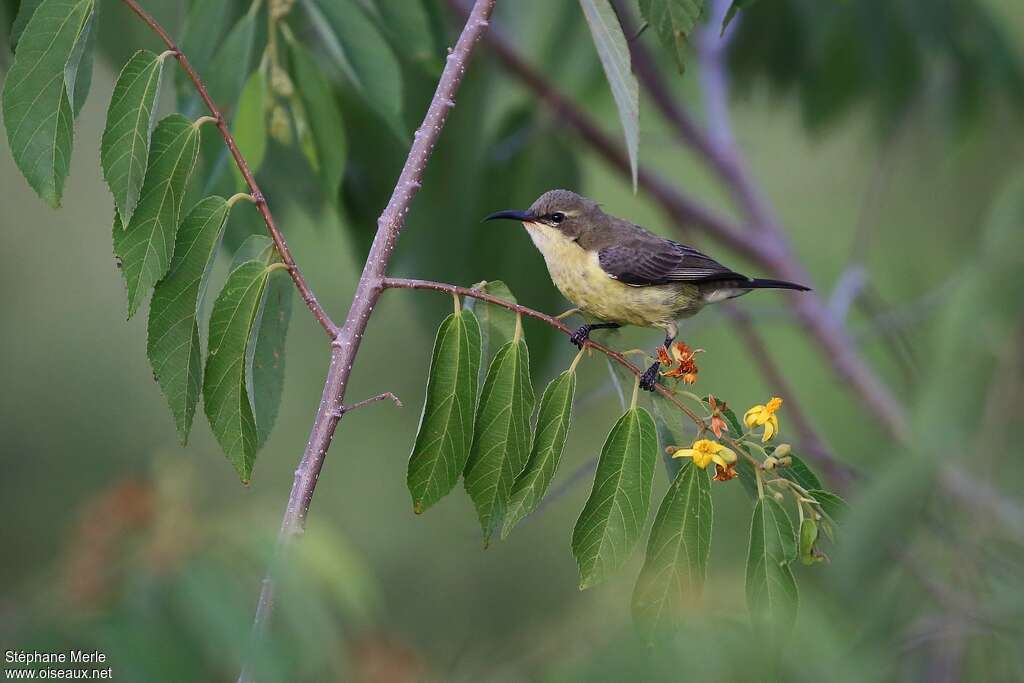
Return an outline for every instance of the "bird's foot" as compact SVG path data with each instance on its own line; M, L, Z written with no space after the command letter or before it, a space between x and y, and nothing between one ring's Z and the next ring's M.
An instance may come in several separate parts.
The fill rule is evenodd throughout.
M581 349L589 338L589 335L591 331L591 326L585 324L575 330L570 337L570 341L576 346Z
M639 381L639 385L641 389L651 392L655 391L658 382L660 363L656 361L642 374Z

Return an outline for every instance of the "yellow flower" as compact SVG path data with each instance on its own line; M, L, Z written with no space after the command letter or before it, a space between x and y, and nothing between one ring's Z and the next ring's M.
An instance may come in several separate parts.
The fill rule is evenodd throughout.
M672 458L690 457L697 467L704 469L713 462L722 467L727 467L728 464L736 461L736 454L731 450L714 441L703 439L697 439L689 449L678 449L673 453Z
M745 425L749 428L753 428L757 426L764 426L764 430L762 442L766 442L773 438L779 430L779 423L775 413L781 407L783 400L778 397L773 397L768 403L763 405L759 404L752 407L744 414L743 420Z

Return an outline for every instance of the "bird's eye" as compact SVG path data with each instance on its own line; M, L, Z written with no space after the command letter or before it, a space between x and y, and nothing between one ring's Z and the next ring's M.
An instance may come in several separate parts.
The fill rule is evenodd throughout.
M555 224L559 224L564 221L566 217L564 213L557 212L550 214L548 218L551 222Z

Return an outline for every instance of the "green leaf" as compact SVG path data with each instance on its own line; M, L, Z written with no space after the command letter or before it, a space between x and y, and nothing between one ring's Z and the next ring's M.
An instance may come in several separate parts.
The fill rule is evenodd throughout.
M180 42L180 47L197 73L204 77L208 74L210 65L218 46L224 44L223 35L227 27L233 3L223 0L195 0L191 5L185 20ZM194 87L184 70L178 68L175 72L175 85L182 99L195 99ZM178 107L183 107L185 102L180 102Z
M189 179L198 157L199 139L199 128L179 114L173 114L161 120L154 131L146 172L137 206L128 225L123 230L119 215L115 215L113 234L115 254L119 257L128 292L128 318L134 315L144 295L169 269Z
M513 339L499 349L490 366L483 386L476 416L473 443L464 476L466 489L476 508L486 544L494 531L501 526L509 504L513 485L526 466L529 459L531 442L530 420L535 404L535 397L530 380L529 353L525 341Z
M808 490L813 489L822 489L823 487L818 478L802 459L794 455L790 455L792 462L790 465L783 467L777 467L775 471L781 476L797 484L803 488ZM769 455L775 449L769 449Z
M330 84L323 75L319 66L310 54L296 42L289 42L293 80L306 117L312 139L315 163L312 164L317 172L325 195L332 200L337 196L343 175L347 153L347 143L341 113Z
M91 84L95 50L98 30L96 26L95 11L89 15L65 68L65 78L72 103L73 117L77 118L87 98Z
M257 427L248 388L249 369L247 363L250 341L259 313L269 273L268 267L264 261L246 261L232 272L214 304L209 325L209 351L204 376L204 408L213 432L229 461L235 468L244 484L251 479L258 443Z
M59 207L65 181L68 174L73 143L73 117L74 75L78 65L75 60L81 57L81 43L92 16L95 0L45 0L31 16L22 35L14 61L4 83L2 98L4 119L11 153L18 167L36 193L51 206ZM66 71L70 63L74 66L70 84Z
M507 537L517 523L536 509L548 489L556 471L561 457L569 428L576 383L575 369L568 369L548 385L542 396L532 448L526 467L516 479L512 488L502 533L503 538Z
M250 8L236 23L220 45L209 67L209 74L206 78L208 90L211 97L221 110L231 112L226 115L231 118L237 110L235 106L251 71L255 41L256 21L254 13ZM256 8L258 4L252 4L252 8Z
M828 491L817 489L808 489L808 493L818 502L823 512L834 521L839 522L845 517L849 507L845 500L836 494Z
M285 345L292 309L294 285L288 273L282 269L271 274L265 293L255 334L255 344L251 344L252 354L249 362L252 378L252 393L257 433L257 450L264 445L276 421L284 386L285 358ZM276 251L271 254L276 258Z
M21 0L16 17L11 27L10 39L12 51L16 51L18 43L31 17L43 0Z
M685 446L693 442L693 437L687 435L682 414L677 407L658 393L653 393L650 398L661 449L669 478L675 480L685 460L673 458L666 449L671 446Z
M749 550L746 568L746 600L754 625L789 628L794 623L799 602L797 586L789 565L797 556L797 544L792 525L783 507L771 497L758 499L753 512Z
M440 325L434 344L423 409L408 467L407 483L417 514L424 511L449 493L462 473L468 459L472 442L480 360L480 326L471 310L450 314Z
M705 0L640 0L640 12L644 19L656 32L666 49L671 51L681 72L684 70L687 56L687 47L690 35L696 26L704 10Z
M256 174L261 167L265 157L267 146L266 80L262 69L258 69L249 76L240 95L237 112L231 127L236 142L252 173ZM247 186L236 165L230 164L239 187L244 190Z
M677 627L686 603L701 594L707 573L712 530L713 508L708 474L687 461L681 468L665 495L657 513L648 542L645 562L633 592L632 605L634 620L650 633Z
M516 313L512 310L470 297L466 297L464 307L473 310L481 324L481 338L482 356L487 367L498 349L514 337L516 323ZM506 284L500 281L483 281L473 285L474 289L513 303L517 303L516 298Z
M733 0L724 17L721 32L723 35L726 30L739 11L747 8L754 4L755 0Z
M603 446L592 491L573 531L572 548L579 569L581 590L600 583L620 568L640 538L649 508L654 465L658 456L658 441L654 420L645 409L635 407L628 410L614 425Z
M438 67L441 61L436 49L430 20L424 0L403 0L399 2L392 0L378 0L375 6L380 18L380 23L383 29L390 36L392 44L406 58L433 67Z
M579 0L617 107L624 135L631 168L634 192L637 184L639 141L639 96L637 80L632 72L629 47L615 12L608 0Z
M204 280L212 263L229 211L228 203L222 197L207 197L195 205L185 218L178 233L169 272L155 287L149 313L147 353L154 373L169 404L182 445L187 442L202 385L202 357L197 319L200 295Z
M155 119L155 104L160 85L163 61L157 54L144 50L137 51L122 70L116 83L108 112L101 144L101 162L105 179L113 195L117 211L123 224L129 222L138 202L146 171L151 134Z
M303 4L312 25L331 59L373 110L385 121L400 138L405 139L408 135L402 119L402 96L403 80L399 62L376 26L353 0L303 0Z

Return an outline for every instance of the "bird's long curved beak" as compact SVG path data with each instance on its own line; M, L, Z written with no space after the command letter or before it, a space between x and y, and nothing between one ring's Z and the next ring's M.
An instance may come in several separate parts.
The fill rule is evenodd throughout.
M516 210L505 210L501 211L495 212L485 217L484 221L487 221L501 219L507 219L516 220L524 222L531 222L535 219L533 215L530 211Z

